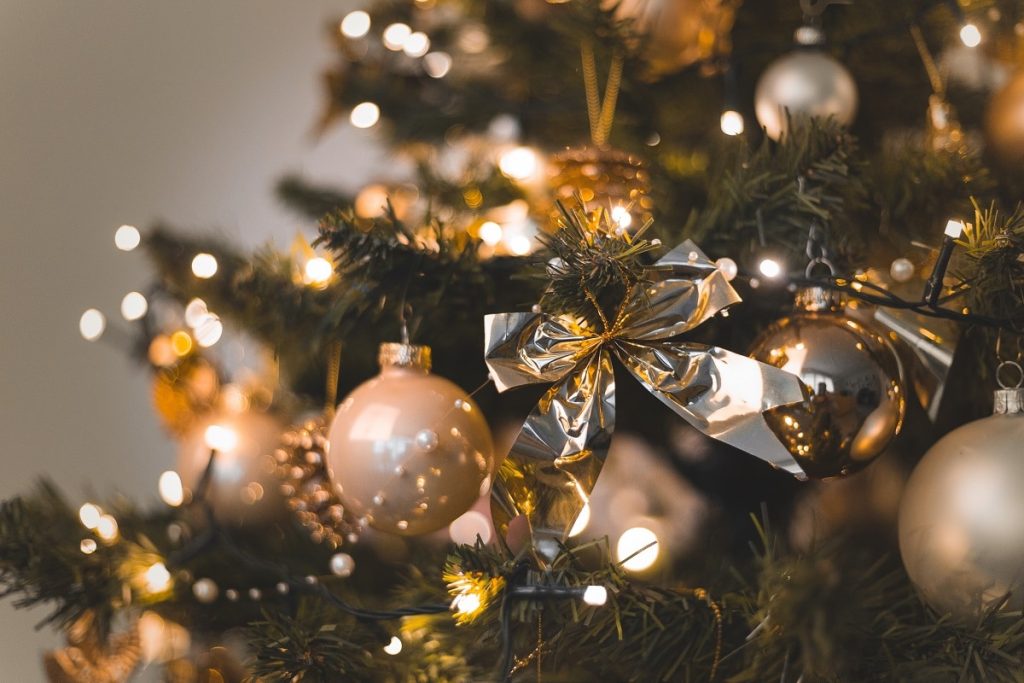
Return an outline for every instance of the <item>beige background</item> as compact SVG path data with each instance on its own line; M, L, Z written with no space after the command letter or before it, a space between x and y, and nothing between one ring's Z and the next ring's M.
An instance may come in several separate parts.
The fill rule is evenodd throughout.
M353 0L287 2L266 0L64 0L0 0L0 447L3 459L0 498L25 490L40 473L54 477L79 503L91 485L100 495L123 490L140 499L154 500L156 476L173 463L173 448L160 431L150 409L147 376L111 347L83 342L76 329L83 309L98 306L116 321L120 296L147 283L142 255L117 252L112 245L113 229L126 222L143 226L159 218L198 229L213 229L253 244L272 237L286 245L302 223L277 204L272 195L273 182L285 170L302 170L327 182L367 176L386 164L372 149L371 134L341 127L319 141L308 135L320 105L319 71L329 59L328 21L355 6ZM0 683L42 681L39 654L59 641L52 633L31 630L42 613L15 612L8 601L0 604Z

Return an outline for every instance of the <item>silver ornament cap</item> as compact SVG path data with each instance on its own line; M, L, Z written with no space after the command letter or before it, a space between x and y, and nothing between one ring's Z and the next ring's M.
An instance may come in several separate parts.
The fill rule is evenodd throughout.
M381 343L379 348L378 361L381 368L390 367L400 367L418 369L428 373L432 367L431 350L429 346L404 343L389 343Z

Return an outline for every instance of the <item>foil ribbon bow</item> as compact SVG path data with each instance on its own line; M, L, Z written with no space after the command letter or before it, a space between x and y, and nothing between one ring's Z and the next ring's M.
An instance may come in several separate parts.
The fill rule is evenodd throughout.
M804 472L764 421L763 411L804 400L803 386L797 376L721 348L686 342L677 338L741 299L719 270L689 239L659 260L651 270L652 280L629 291L613 320L602 319L604 329L597 332L571 317L532 313L504 313L485 316L485 360L499 392L529 384L555 382L531 412L496 477L492 491L492 514L496 527L507 536L515 518L525 519L536 546L564 539L587 501L608 453L615 422L615 379L612 364L613 356L657 398L701 432L754 455L801 478Z

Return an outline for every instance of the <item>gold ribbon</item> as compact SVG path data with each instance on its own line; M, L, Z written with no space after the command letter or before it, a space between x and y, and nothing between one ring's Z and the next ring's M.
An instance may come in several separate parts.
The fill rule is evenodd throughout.
M722 274L695 244L687 240L664 257L651 269L651 281L628 292L614 319L597 331L571 317L532 313L491 314L485 317L485 360L499 391L533 383L554 383L532 410L497 475L492 492L492 513L496 525L507 537L514 518L524 519L540 553L552 556L588 500L607 455L615 421L615 382L612 360L613 356L656 397L701 432L760 458L801 478L804 472L764 421L763 412L772 408L804 400L803 385L795 375L720 348L682 341L678 338L741 299Z

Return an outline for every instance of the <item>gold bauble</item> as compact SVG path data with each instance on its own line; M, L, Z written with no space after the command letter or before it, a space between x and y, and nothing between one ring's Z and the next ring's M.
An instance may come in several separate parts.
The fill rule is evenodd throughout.
M626 152L606 147L569 148L552 156L549 166L549 186L552 198L565 204L572 204L577 194L585 202L591 202L611 212L613 220L624 228L636 230L651 217L653 203L649 195L650 190L649 177L641 159ZM552 226L560 218L560 212L554 207L552 213Z
M420 535L441 529L468 510L480 496L489 492L494 470L494 448L488 425L476 403L456 384L430 373L430 347L401 344L382 344L380 351L381 374L360 385L341 403L329 431L327 459L329 476L346 511L378 530L403 535Z
M796 313L770 326L755 343L750 355L756 359L797 375L804 383L808 397L804 402L774 409L764 413L767 422L809 477L820 479L846 475L861 469L881 454L901 428L905 412L905 394L900 360L890 343L879 333L846 315L842 301L817 287L798 292Z
M1009 611L1024 609L1021 569L1024 565L1024 498L1019 494L1024 486L1024 460L1020 452L1024 437L1024 393L1019 389L1002 389L996 395L1003 394L1002 413L972 422L946 434L927 452L910 477L901 504L899 522L899 546L907 572L926 602L941 613L946 613L973 625L991 608L1010 594L1002 609Z
M1020 69L1012 75L1006 85L993 96L988 109L986 120L986 131L990 147L996 156L1007 163L1024 163L1024 69Z

